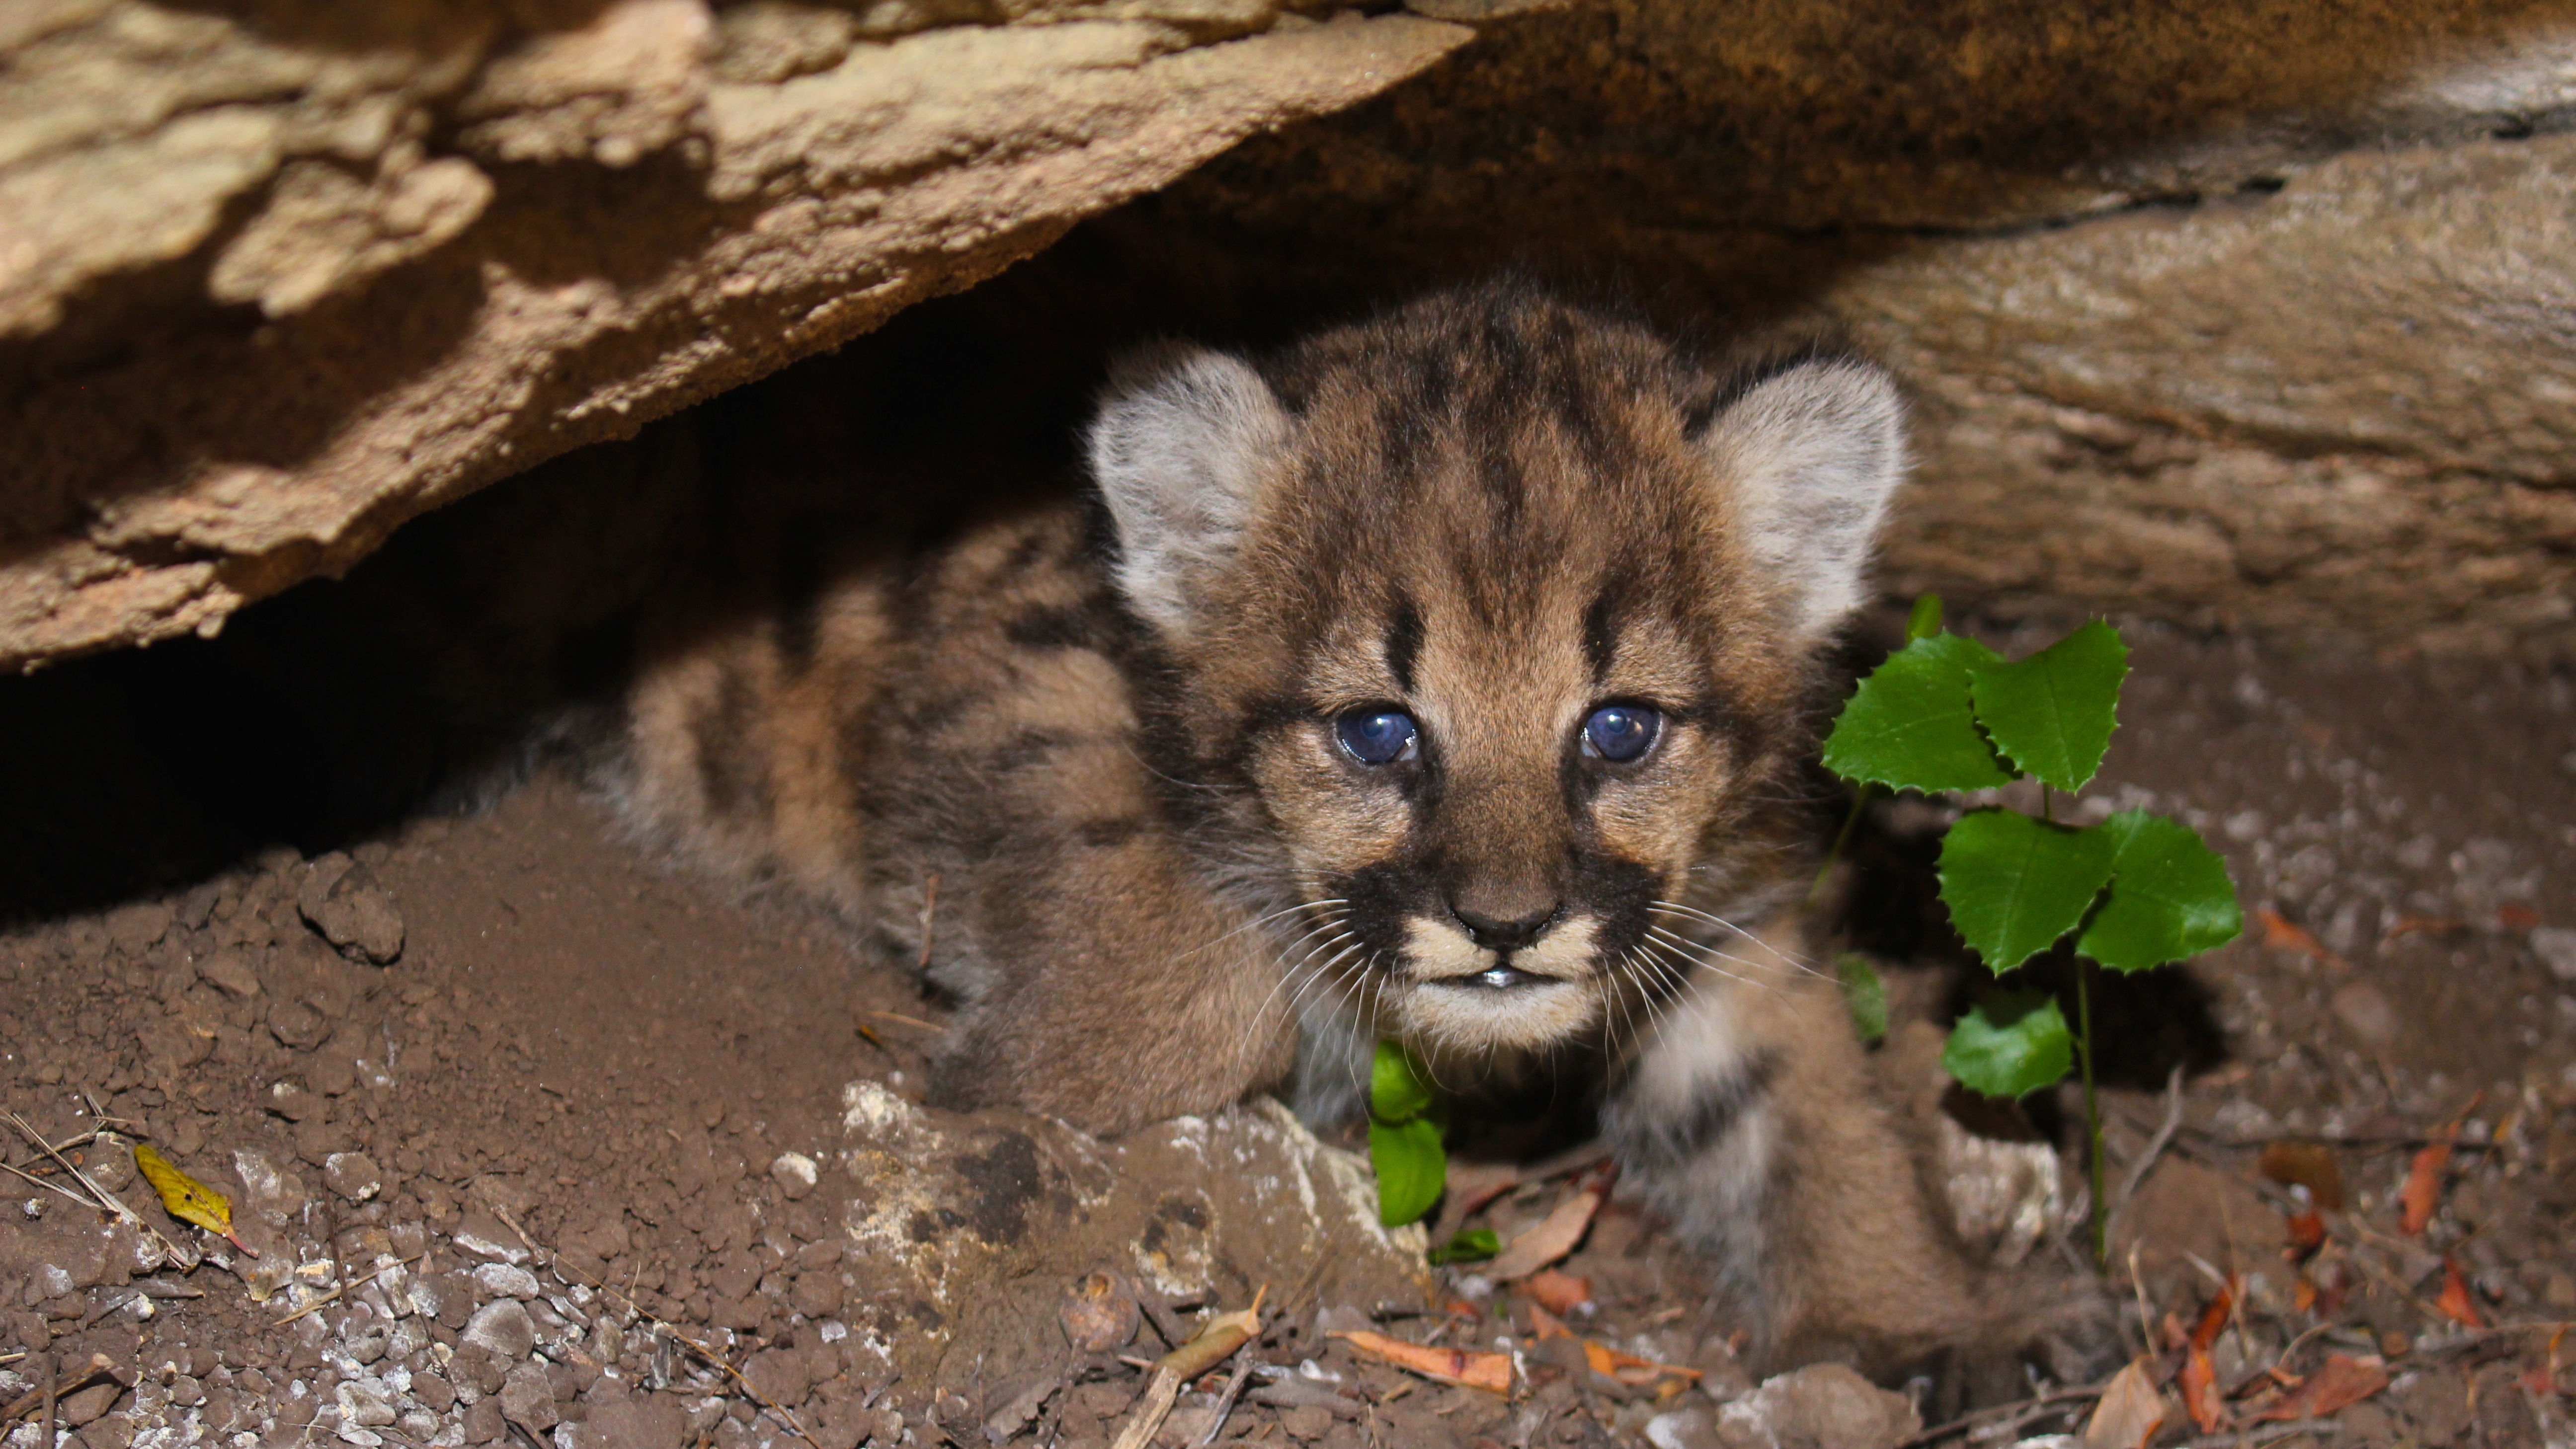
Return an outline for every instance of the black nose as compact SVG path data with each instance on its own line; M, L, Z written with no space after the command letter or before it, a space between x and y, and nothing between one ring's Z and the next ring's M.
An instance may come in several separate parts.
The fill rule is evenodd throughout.
M1521 949L1535 941L1557 918L1561 907L1552 901L1542 910L1513 919L1495 919L1453 903L1452 914L1478 947L1504 952Z

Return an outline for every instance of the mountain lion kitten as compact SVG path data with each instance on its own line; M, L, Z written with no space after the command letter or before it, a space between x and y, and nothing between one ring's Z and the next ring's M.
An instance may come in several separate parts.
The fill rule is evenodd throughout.
M1871 364L1815 356L1730 378L1710 373L1640 326L1505 283L1437 295L1259 361L1173 344L1131 360L1113 379L1086 436L1092 493L997 502L962 527L924 530L897 518L848 539L780 530L783 565L722 607L674 605L625 707L621 796L633 819L705 861L812 892L910 959L960 1003L933 1092L945 1104L1011 1103L1109 1134L1280 1087L1312 1121L1355 1115L1375 1040L1401 1037L1451 1086L1563 1085L1592 1102L1630 1180L1716 1268L1720 1288L1775 1362L1839 1356L1883 1375L1956 1352L2007 1360L2083 1318L2081 1293L1973 1266L1947 1234L1830 982L1807 970L1779 910L1801 872L1800 778L1824 644L1865 595L1864 568L1906 453L1898 389Z

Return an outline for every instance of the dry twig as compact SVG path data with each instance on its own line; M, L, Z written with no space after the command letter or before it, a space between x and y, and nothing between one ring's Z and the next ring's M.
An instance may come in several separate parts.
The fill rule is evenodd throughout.
M1170 1412L1181 1385L1209 1371L1260 1334L1260 1308L1268 1289L1266 1283L1258 1290L1250 1308L1237 1313L1220 1314L1204 1323L1197 1334L1156 1362L1140 1406L1115 1441L1112 1449L1139 1449L1153 1438Z
M2184 1111L2182 1084L2183 1068L2177 1064L2170 1072L2167 1087L2167 1108L2163 1122L2132 1162L2123 1178L2116 1198L2108 1207L2108 1220L2115 1223L2182 1126Z
M2023 1414L2033 1414L2054 1406L2098 1399L2108 1386L2107 1383L2055 1390L2027 1399L1974 1411L1926 1430L1898 1445L1896 1449L1915 1449L1958 1435L1992 1420L2008 1420Z
M1247 1358L1230 1377L1215 1407L1215 1415L1208 1428L1198 1442L1202 1449L1214 1444L1225 1425L1255 1367L1254 1361Z
M2187 1441L2186 1449L2249 1449L2254 1446L2297 1435L2329 1432L2337 1426L2333 1419L2316 1418L2267 1424L2234 1432L2198 1437Z

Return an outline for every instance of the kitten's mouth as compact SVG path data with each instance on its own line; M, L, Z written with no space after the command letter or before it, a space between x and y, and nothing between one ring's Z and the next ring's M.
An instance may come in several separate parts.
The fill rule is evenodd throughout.
M1500 991L1544 983L1557 982L1559 978L1539 975L1505 964L1499 964L1486 970L1472 974L1442 978L1432 984L1460 989L1484 991Z

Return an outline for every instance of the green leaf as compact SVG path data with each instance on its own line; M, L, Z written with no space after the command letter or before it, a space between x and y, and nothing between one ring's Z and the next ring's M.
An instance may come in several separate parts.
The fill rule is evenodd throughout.
M1995 974L2014 969L2076 927L2111 876L2116 845L2107 833L2053 825L2010 810L1983 810L1964 816L1947 832L1938 861L1940 893L1958 933Z
M1437 1097L1419 1065L1397 1041L1381 1040L1376 1049L1371 1075L1370 1112L1375 1119L1391 1123L1401 1123L1431 1112Z
M1868 959L1856 953L1845 953L1837 960L1837 971L1854 1024L1864 1042L1873 1045L1884 1039L1888 1029L1888 1007L1884 983Z
M2187 824L2138 810L2113 815L2096 828L2116 844L2110 893L2077 942L2076 950L2111 969L2126 972L2145 970L2226 944L2242 932L2243 916L2224 862Z
M2085 624L2046 649L2017 662L1987 661L1971 665L1974 713L1995 748L2024 773L2062 791L2079 791L2096 773L2114 729L2120 689L2127 670L2127 651L2115 628L2098 620Z
M1987 1097L2018 1098L2064 1079L2073 1063L2072 1036L2055 1001L2039 991L1990 992L1954 1025L1944 1050L1943 1065L1955 1080Z
M1380 1220L1386 1227L1400 1227L1421 1219L1438 1199L1445 1184L1445 1157L1440 1126L1420 1116L1398 1123L1372 1120L1369 1130L1370 1153L1377 1176Z
M1486 1261L1498 1255L1501 1246L1498 1234L1490 1227L1460 1231L1446 1244L1431 1250L1427 1256L1428 1262L1435 1267L1455 1263Z
M1909 643L1937 635L1943 630L1943 602L1939 594L1925 594L1917 599L1910 609L1906 632Z
M1863 681L1842 710L1827 741L1822 762L1846 780L1927 791L1963 790L2002 785L2014 778L1979 733L1970 700L1970 668L1997 659L1992 651L1964 636L1944 633L1914 642L1889 657Z

